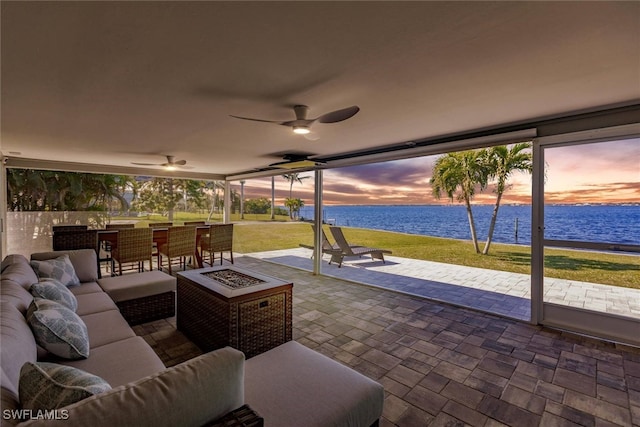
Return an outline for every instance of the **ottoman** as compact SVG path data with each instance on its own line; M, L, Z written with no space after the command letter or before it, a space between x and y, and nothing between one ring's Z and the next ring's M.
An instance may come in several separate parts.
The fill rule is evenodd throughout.
M384 396L384 389L382 385L352 369L294 341L290 341L245 361L244 376L245 403L264 419L264 427L301 427L354 426L362 427L377 426L383 410Z
M164 318L175 316L175 300L176 278L172 276L157 270L147 271L148 272L137 273L99 279L98 283L116 304L120 310L122 315L130 325L134 325Z

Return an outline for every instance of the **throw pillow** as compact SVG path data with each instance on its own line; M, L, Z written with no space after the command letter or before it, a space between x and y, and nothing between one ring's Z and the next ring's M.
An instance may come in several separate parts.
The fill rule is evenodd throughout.
M34 334L36 343L57 356L68 359L82 359L89 357L89 338L86 326L80 317L75 313L61 304L46 299L35 298L28 309L27 320Z
M78 306L77 300L75 296L66 286L56 279L47 278L45 279L41 279L38 283L34 283L31 287L31 294L36 297L57 302L75 312Z
M28 409L34 411L44 411L58 409L94 395L111 390L111 386L101 378L76 368L51 363L37 362L26 362L21 368L19 380L19 399L23 409Z
M71 262L68 253L57 258L43 261L33 260L29 261L31 266L39 278L50 278L57 279L66 286L72 286L79 285L80 283L79 279Z

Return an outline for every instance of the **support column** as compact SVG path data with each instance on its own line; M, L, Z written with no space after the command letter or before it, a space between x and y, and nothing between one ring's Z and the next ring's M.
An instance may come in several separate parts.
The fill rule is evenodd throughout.
M544 151L536 138L533 142L532 200L531 243L531 318L530 320L532 324L539 324L543 318L543 293L544 271Z
M323 181L322 170L315 170L315 177L314 200L314 221L315 225L314 246L314 263L313 274L317 275L321 274L322 256L322 219Z

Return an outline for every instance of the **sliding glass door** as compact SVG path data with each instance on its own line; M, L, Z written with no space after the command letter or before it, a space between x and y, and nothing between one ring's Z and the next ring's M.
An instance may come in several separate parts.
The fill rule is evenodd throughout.
M625 126L595 131L537 139L534 143L535 168L534 177L533 232L536 234L533 245L533 289L532 312L539 323L635 344L640 344L640 216L640 140L638 126Z

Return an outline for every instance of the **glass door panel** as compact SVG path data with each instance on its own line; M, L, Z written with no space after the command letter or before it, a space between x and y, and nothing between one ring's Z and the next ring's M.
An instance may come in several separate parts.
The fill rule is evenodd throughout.
M583 332L629 342L640 339L634 331L640 330L640 139L630 138L595 142L576 142L552 144L542 146L544 162L544 180L542 196L542 254L543 264L542 293L543 307L542 322Z

